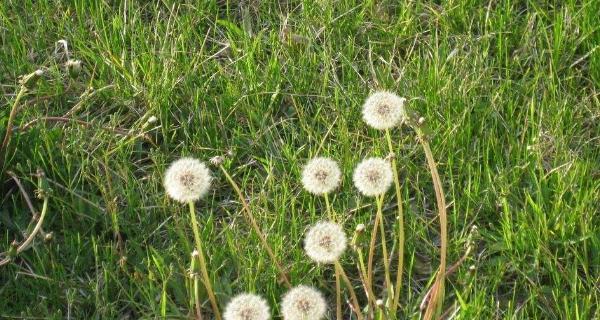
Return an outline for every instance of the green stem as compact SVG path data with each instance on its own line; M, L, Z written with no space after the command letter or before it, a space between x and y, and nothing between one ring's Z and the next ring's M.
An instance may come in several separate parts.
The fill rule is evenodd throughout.
M373 261L377 235L379 227L380 219L380 215L376 214L370 241L368 256L367 261L367 275L368 289L370 296L370 300L372 300L373 306L376 306L376 298L374 295L373 284L374 286L373 265Z
M363 320L363 316L361 310L356 294L352 285L343 268L339 262L340 261L336 261L335 264L336 272L338 272L341 276L350 294L352 305L357 316L357 320Z
M389 264L389 259L386 241L384 223L383 215L382 213L384 196L382 194L377 200L377 215L379 216L380 224L379 223L380 228L382 247L384 268L386 288L388 291L388 299L393 299L393 295Z
M48 199L47 195L44 199L41 213L39 218L34 228L27 239L19 246L17 250L17 254L21 253L22 252L27 249L37 234L41 229L43 222L47 212L48 203Z
M401 186L399 180L399 175L397 167L396 154L393 147L391 136L389 130L386 130L386 139L388 144L389 152L393 154L391 165L393 170L397 201L399 230L398 231L398 268L393 302L391 308L390 314L395 315L397 308L400 304L400 296L402 284L404 260L404 246L405 240L403 207Z
M43 196L43 203L41 212L33 229L29 234L25 241L16 247L14 252L9 254L6 258L0 260L0 266L6 265L17 255L28 249L32 243L38 233L42 230L42 226L45 218L47 214L48 208L49 197L47 189L46 182L43 175L38 173L39 178L38 187L42 192Z
M362 275L361 278L363 281L363 285L366 292L368 298L367 301L369 305L369 312L372 313L375 307L375 300L373 292L371 290L369 283L369 279L365 265L364 260L362 249L358 248L357 251L359 261L358 266L359 271ZM369 313L369 320L371 316Z
M330 203L328 193L325 193L324 196L325 199L328 216L331 221L335 221L336 220L333 213Z
M424 150L428 165L431 172L436 198L439 213L440 225L440 235L441 239L440 252L440 265L435 283L435 290L433 293L425 314L425 319L431 319L434 312L438 318L443 306L445 288L446 255L447 253L447 218L445 198L436 164L434 160L432 152L428 142L423 134L421 130L417 129L418 136Z
M13 125L18 109L18 105L20 100L24 96L27 91L26 85L21 85L20 89L16 96L10 111L9 118L7 124L5 135L2 143L0 146L0 154L2 154L2 157L0 157L0 170L2 169L3 163L5 156L4 150L8 147L11 138Z
M201 308L199 288L199 278L196 272L195 273L196 267L196 258L192 254L192 258L190 264L190 272L192 281L191 283L191 287L193 291L193 296L190 302L190 306L194 308L196 313L196 320L202 320Z
M216 319L221 320L221 316L216 299L208 273L206 264L206 260L203 252L201 239L195 212L195 207L194 202L190 201L189 206L193 232L196 245L196 249L198 253L198 259L200 270L204 285L207 291L210 302Z
M336 296L336 319L338 320L342 320L342 306L341 297L340 278L341 276L337 267L335 268Z

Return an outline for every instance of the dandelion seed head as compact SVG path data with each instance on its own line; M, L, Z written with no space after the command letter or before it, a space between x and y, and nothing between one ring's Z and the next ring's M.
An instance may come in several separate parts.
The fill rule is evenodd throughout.
M305 237L305 250L308 256L317 263L333 263L338 260L345 250L347 246L347 238L342 226L336 223L323 221L324 222L319 222L310 228Z
M226 306L224 314L224 320L270 320L270 309L265 299L255 294L244 293L236 296Z
M339 186L341 179L341 172L337 162L329 158L322 157L318 157L310 160L304 167L302 173L302 183L305 189L311 193L318 195L329 193Z
M301 285L293 288L284 295L281 305L281 309L284 320L322 320L326 312L327 306L322 294L317 290L309 286Z
M192 158L182 158L172 163L165 173L164 184L167 194L173 199L179 202L184 203L196 201L206 195L210 188L212 178L210 171L204 163Z
M362 109L363 120L370 126L379 130L383 130L391 128L397 125L405 115L404 103L406 99L398 96L392 92L384 91L379 91L370 95L365 102Z
M353 175L353 180L356 187L363 195L371 197L383 194L389 189L393 181L393 174L390 163L380 158L367 158L360 163L356 168Z

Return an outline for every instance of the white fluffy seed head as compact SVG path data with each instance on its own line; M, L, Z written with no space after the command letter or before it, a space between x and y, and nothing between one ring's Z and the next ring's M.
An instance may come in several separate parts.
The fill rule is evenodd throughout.
M224 320L270 320L270 309L266 300L259 296L254 294L245 293L235 296L227 305L224 314Z
M336 223L323 221L324 222L319 222L310 228L305 237L305 250L308 256L317 263L333 263L338 260L345 250L347 246L347 239L342 226Z
M167 194L173 199L179 202L184 203L196 201L206 195L210 188L212 178L210 171L204 163L192 158L182 158L172 163L165 173L164 184Z
M311 287L302 285L293 288L284 295L281 305L281 309L284 320L322 320L325 315L327 307L325 300L319 291Z
M311 193L318 195L329 193L339 186L341 179L341 172L337 162L329 158L321 157L317 157L310 160L304 167L302 173L302 183L305 189Z
M389 188L393 181L393 173L390 164L386 160L379 158L368 158L359 163L354 172L353 176L353 180L356 187L363 195L371 197L384 194Z
M363 120L370 126L376 129L383 130L391 128L397 125L405 115L404 103L406 99L398 96L392 92L384 91L379 91L370 95L365 102L362 109Z
M147 123L152 124L156 123L158 120L159 119L155 116L150 116L147 121Z

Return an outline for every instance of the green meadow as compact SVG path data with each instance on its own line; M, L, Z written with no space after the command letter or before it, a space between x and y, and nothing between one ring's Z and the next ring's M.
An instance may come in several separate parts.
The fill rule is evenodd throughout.
M325 200L302 189L302 168L312 157L326 156L339 162L343 182L327 199L352 243L340 260L363 306L368 306L355 248L367 250L376 210L375 200L360 195L352 181L353 170L363 158L389 156L384 132L367 127L360 112L365 99L376 90L388 90L406 98L405 107L414 119L421 119L445 193L448 227L447 266L456 266L445 278L444 319L599 319L600 297L600 1L480 0L413 1L409 0L217 1L4 0L0 4L0 137L9 139L0 150L0 262L0 319L192 319L196 317L190 273L190 255L195 247L189 208L168 198L162 182L169 164L182 157L194 157L208 164L211 157L224 156L223 170L209 165L213 176L211 190L194 205L209 275L221 311L232 297L245 291L259 294L269 302L273 319L281 319L280 299L287 289L278 278L278 271L245 216L243 203L223 172L234 179L266 239L294 285L307 284L320 290L328 303L328 319L336 319L335 272L333 266L313 263L303 250L304 236L311 225L328 217ZM403 279L397 313L379 312L376 319L423 319L421 304L435 280L440 261L440 225L436 195L426 157L415 130L404 124L390 130L401 188L405 235ZM394 186L385 195L382 211L392 276L396 278L399 224ZM386 295L380 238L375 253L375 296L381 300ZM204 319L214 319L206 290L200 286L199 298ZM344 319L356 319L347 303L343 305ZM354 234L358 224L367 226L363 234ZM17 250L29 237L31 242L22 250ZM39 230L34 229L44 211Z

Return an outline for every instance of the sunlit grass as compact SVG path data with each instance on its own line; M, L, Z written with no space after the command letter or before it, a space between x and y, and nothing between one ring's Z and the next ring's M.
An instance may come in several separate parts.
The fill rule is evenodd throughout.
M163 174L170 163L184 155L204 160L227 154L222 170L215 169L213 189L196 207L212 285L221 308L236 294L250 291L266 298L276 315L286 287L278 279L278 270L245 218L244 207L224 172L242 188L242 194L293 285L308 284L320 289L328 300L331 317L335 312L335 268L314 265L303 251L303 238L310 225L327 217L326 201L301 189L302 165L315 156L331 157L341 165L342 184L327 198L349 237L360 222L368 226L356 241L366 254L377 206L352 188L352 171L364 157L387 157L390 149L383 134L365 126L359 109L370 92L384 88L407 98L406 106L426 119L426 131L446 196L448 219L448 267L465 255L469 237L474 249L446 282L445 309L463 319L590 319L598 317L600 266L600 139L598 88L600 84L600 37L597 1L568 1L553 5L535 1L462 2L436 3L381 1L258 1L203 4L189 1L133 2L111 5L104 1L9 1L0 2L0 137L4 137L10 112L19 89L19 77L43 68L44 76L20 100L9 147L2 154L0 197L0 253L9 250L13 239L22 240L32 217L27 204L7 170L19 177L39 213L44 200L34 198L40 167L48 184L48 206L41 232L54 234L48 242L38 236L32 247L0 269L0 317L103 318L185 318L192 314L189 292L190 254L195 247L188 207L172 203L163 192ZM418 317L423 298L435 280L440 241L435 195L425 156L413 130L403 126L390 132L396 150L405 220L404 277L398 312L403 317ZM398 234L396 192L389 190L383 208L391 267L397 266ZM340 262L365 305L354 254L345 254ZM383 264L374 267L377 293L384 293ZM76 75L64 65L69 59L82 61L82 72ZM200 290L205 312L211 310L205 291ZM69 56L59 44L60 39L67 40Z

